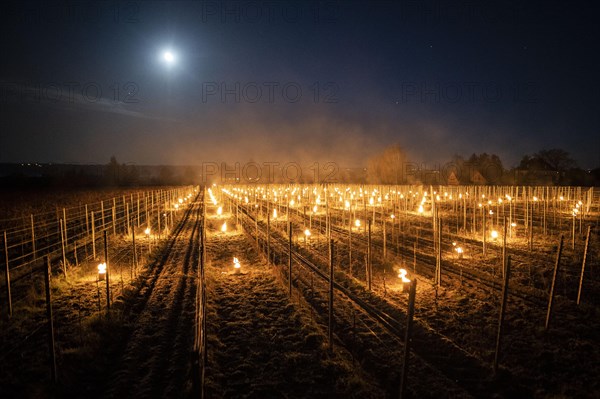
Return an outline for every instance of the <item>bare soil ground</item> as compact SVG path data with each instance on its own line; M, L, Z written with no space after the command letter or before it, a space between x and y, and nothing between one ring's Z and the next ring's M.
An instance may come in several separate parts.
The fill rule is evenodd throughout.
M322 332L297 305L292 303L277 277L273 266L267 266L256 254L242 233L214 234L209 238L213 243L210 251L212 260L207 272L208 300L208 340L209 356L206 391L208 397L273 398L296 398L345 396L360 398L381 397L385 394L376 386L366 381L359 371L340 353L329 354ZM237 275L233 270L233 256L237 256L242 264L241 272Z

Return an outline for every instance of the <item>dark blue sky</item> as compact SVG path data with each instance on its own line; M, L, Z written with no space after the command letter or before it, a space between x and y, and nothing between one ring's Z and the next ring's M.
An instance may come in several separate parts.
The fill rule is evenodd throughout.
M583 168L600 167L598 25L587 3L560 2L555 5L513 2L445 1L206 1L2 3L2 62L0 66L0 163L21 161L106 163L112 154L121 162L152 164L198 164L204 161L266 161L339 162L345 166L358 165L387 145L399 142L414 161L434 164L446 161L454 154L497 153L508 167L517 164L521 157L547 148L566 148ZM161 59L162 52L169 47L177 55L177 63L169 68Z

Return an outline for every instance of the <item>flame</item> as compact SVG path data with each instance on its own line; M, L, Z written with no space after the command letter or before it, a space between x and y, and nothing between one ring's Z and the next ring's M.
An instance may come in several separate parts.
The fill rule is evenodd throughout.
M233 258L234 268L236 269L240 269L241 267L241 265L239 259L236 257Z
M97 268L98 268L98 274L105 274L106 272L106 263L100 263Z
M316 213L318 209L319 208L315 205L313 208L313 213Z
M418 209L418 213L422 213L420 214L424 213L424 210L423 205L420 205Z
M217 215L222 215L222 208L220 205L217 210Z
M227 230L227 222L224 222L221 228L222 233L223 232L226 232Z
M211 201L214 204L212 205L217 205L217 201L211 189L209 187L208 191ZM213 186L215 186L214 183Z
M145 232L146 235L150 235L151 231L152 230L148 227L149 228L146 228L144 232Z
M277 219L278 215L277 213L277 209L273 209L273 218L276 219Z
M411 280L406 277L407 273L407 270L402 268L398 270L400 271L399 272L398 276L402 281L403 283L407 283L411 281Z
M499 231L493 230L491 232L491 238L493 239L497 239L499 235L498 232Z
M463 247L458 247L457 246L456 251L458 254L462 254L464 252L462 248Z
M311 234L311 233L309 229L305 229L304 233L306 237L307 235L307 237L312 235Z
M356 227L360 227L361 225L361 221L358 219L355 220L355 225Z

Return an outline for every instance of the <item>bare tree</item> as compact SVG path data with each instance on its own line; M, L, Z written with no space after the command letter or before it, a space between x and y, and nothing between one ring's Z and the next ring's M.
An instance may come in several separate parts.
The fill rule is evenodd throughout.
M407 158L405 153L399 144L394 144L384 149L382 153L376 155L369 159L368 166L368 175L369 181L373 183L394 184L398 184L403 183L405 179L403 167L406 163Z
M549 166L551 170L560 172L568 170L577 166L575 161L573 160L568 152L562 149L551 149L547 150L542 150L533 156L543 161Z

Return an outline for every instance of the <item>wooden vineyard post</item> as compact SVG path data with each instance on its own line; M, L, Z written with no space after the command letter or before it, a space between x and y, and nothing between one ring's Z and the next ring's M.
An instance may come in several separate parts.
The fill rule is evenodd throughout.
M329 241L329 267L330 271L329 282L329 308L328 327L328 331L329 351L331 352L333 348L333 317L334 295L333 291L334 287L334 263L333 259L334 257L333 253L334 249L333 245L333 241L331 238Z
M546 222L547 204L546 198L545 200L544 198L543 207L543 233L545 237L547 235Z
M258 220L259 214L258 207L256 212L255 219L255 243L257 250L258 251L259 251L259 247L258 228Z
M63 265L63 270L65 278L66 279L68 279L67 274L67 270L65 242L64 230L63 229L64 223L62 219L60 220L61 240L62 257Z
M91 224L92 238L92 242L93 258L94 260L96 259L96 255L95 236L95 226L94 217L94 213L92 210L91 215Z
M78 257L77 250L77 242L78 241L74 240L73 249L73 255L75 262L75 266L78 267L79 267Z
M504 282L503 286L500 312L498 326L496 344L494 360L493 367L494 374L498 373L497 372L501 346L502 332L507 301L509 287L510 269L510 257L509 255L507 259L503 259L503 268Z
M88 205L86 203L85 208L85 219L86 233L86 237L84 246L86 254L86 258L88 254L87 243L90 239L89 217Z
M112 214L113 235L114 236L116 236L116 197L113 197L113 201Z
M549 298L547 313L545 325L545 329L548 330L551 316L553 301L555 289L556 278L557 276L560 263L560 259L563 247L563 241L565 236L561 235L560 240L559 247L557 252L557 256L554 269Z
M157 225L159 241L161 239L162 235L162 230L161 221L162 217L161 216L160 206L160 202L161 201L157 202ZM168 230L168 226L169 226L168 222L168 218L166 218L164 227Z
M32 213L30 216L31 221L31 225L32 245L32 250L33 260L35 260L37 259L36 252L36 240L35 231L34 218Z
M8 313L8 317L12 317L12 304L11 287L10 283L9 262L8 248L7 239L7 234L4 230L4 243L5 265L5 273L6 291L7 299Z
M506 249L507 229L507 223L506 216L503 216L503 236L502 257L503 262L502 273L503 278L505 275L505 269L504 265L506 261Z
M477 227L476 220L477 212L477 208L475 204L476 202L473 198L472 202L473 202L472 210L471 229L471 233L475 235L477 230L476 225Z
M513 235L513 205L512 196L509 200L509 221L510 227L509 231L510 237L511 239Z
M417 244L416 240L413 244L413 273L417 274L416 273L416 269L417 249Z
M290 299L292 296L292 223L288 221L288 275L289 291Z
M386 227L386 219L385 215L382 215L383 221L382 229L383 231L383 258L386 259L387 257L387 246Z
M486 214L485 209L481 208L483 209L482 216L482 233L483 239L482 237L483 253L484 258L486 255Z
M205 385L205 371L207 362L206 339L206 298L205 275L205 224L204 222L205 218L204 215L201 224L201 231L200 235L201 239L200 248L200 265L199 269L200 277L200 299L199 311L200 319L198 322L199 334L198 345L200 360L200 397L205 398L205 393L204 389Z
M368 223L368 241L367 252L366 273L366 279L369 292L371 289L371 262L372 252L371 243L372 245L371 238L372 237L371 230L371 221L369 218Z
M577 305L581 304L580 303L582 288L586 263L589 244L590 235L591 231L591 225L589 225L587 231L586 238L583 257L579 285L578 290L577 301Z
M466 196L463 196L463 232L466 233L467 217L466 198Z
M576 215L574 211L573 210L573 215L572 232L572 250L575 250L575 233L576 219Z
M437 254L436 280L437 286L438 288L441 287L441 278L442 256L442 248L441 244L442 238L442 222L440 218L438 218L437 241L438 241Z
M102 231L106 230L105 229L105 220L104 204L102 199L101 204L101 213L102 227Z
M206 294L205 271L206 247L206 227L203 221L202 226L203 230L202 237L202 282L201 280L202 288L202 302L201 306L203 318L202 319L202 331L203 333L201 343L203 352L202 361L202 376L201 380L202 392L202 398L204 398L204 388L205 374L206 364L208 363L206 339ZM203 220L205 220L205 216L204 214Z
M412 329L414 313L417 280L413 279L410 286L409 293L409 298L404 341L403 361L401 374L400 389L400 397L401 399L406 397L406 386L407 382L409 361L410 349L410 344L412 337Z
M108 249L107 232L108 231L104 230L104 253L106 268L106 284L107 306L107 314L110 310L110 295L109 274L109 268Z
M130 218L129 203L126 203L126 221L127 235L130 235L131 233Z
M534 206L534 202L532 202L531 205L531 210L529 214L530 219L529 220L529 227L528 231L529 235L528 239L529 243L529 250L532 251L533 249L533 224Z
M55 357L55 345L53 321L50 280L51 268L50 257L46 255L45 280L46 308L47 319L48 323L48 332L49 354L49 360L51 372L51 379L52 383L57 383L56 355Z
M348 252L349 272L349 273L351 277L353 272L352 267L352 222L353 224L352 215L351 209L350 207L348 222L349 222L348 239Z
M132 236L132 249L133 255L132 268L131 279L132 277L137 275L138 262L137 257L137 253L135 235L135 226L132 226L131 230Z
M64 238L64 244L66 247L68 240L67 229L67 225L66 210L67 209L63 208L63 220Z
M270 214L271 213L267 212L267 266L270 265L270 249L271 251L270 244Z
M364 217L365 220L369 219L368 218L367 210L366 206L367 198L366 192L363 198ZM367 228L364 224L362 229L363 233L365 233Z
M396 207L394 202L392 206L391 223L391 242L392 248L394 248L395 238L395 229L396 211ZM398 252L398 248L396 246L396 252Z

